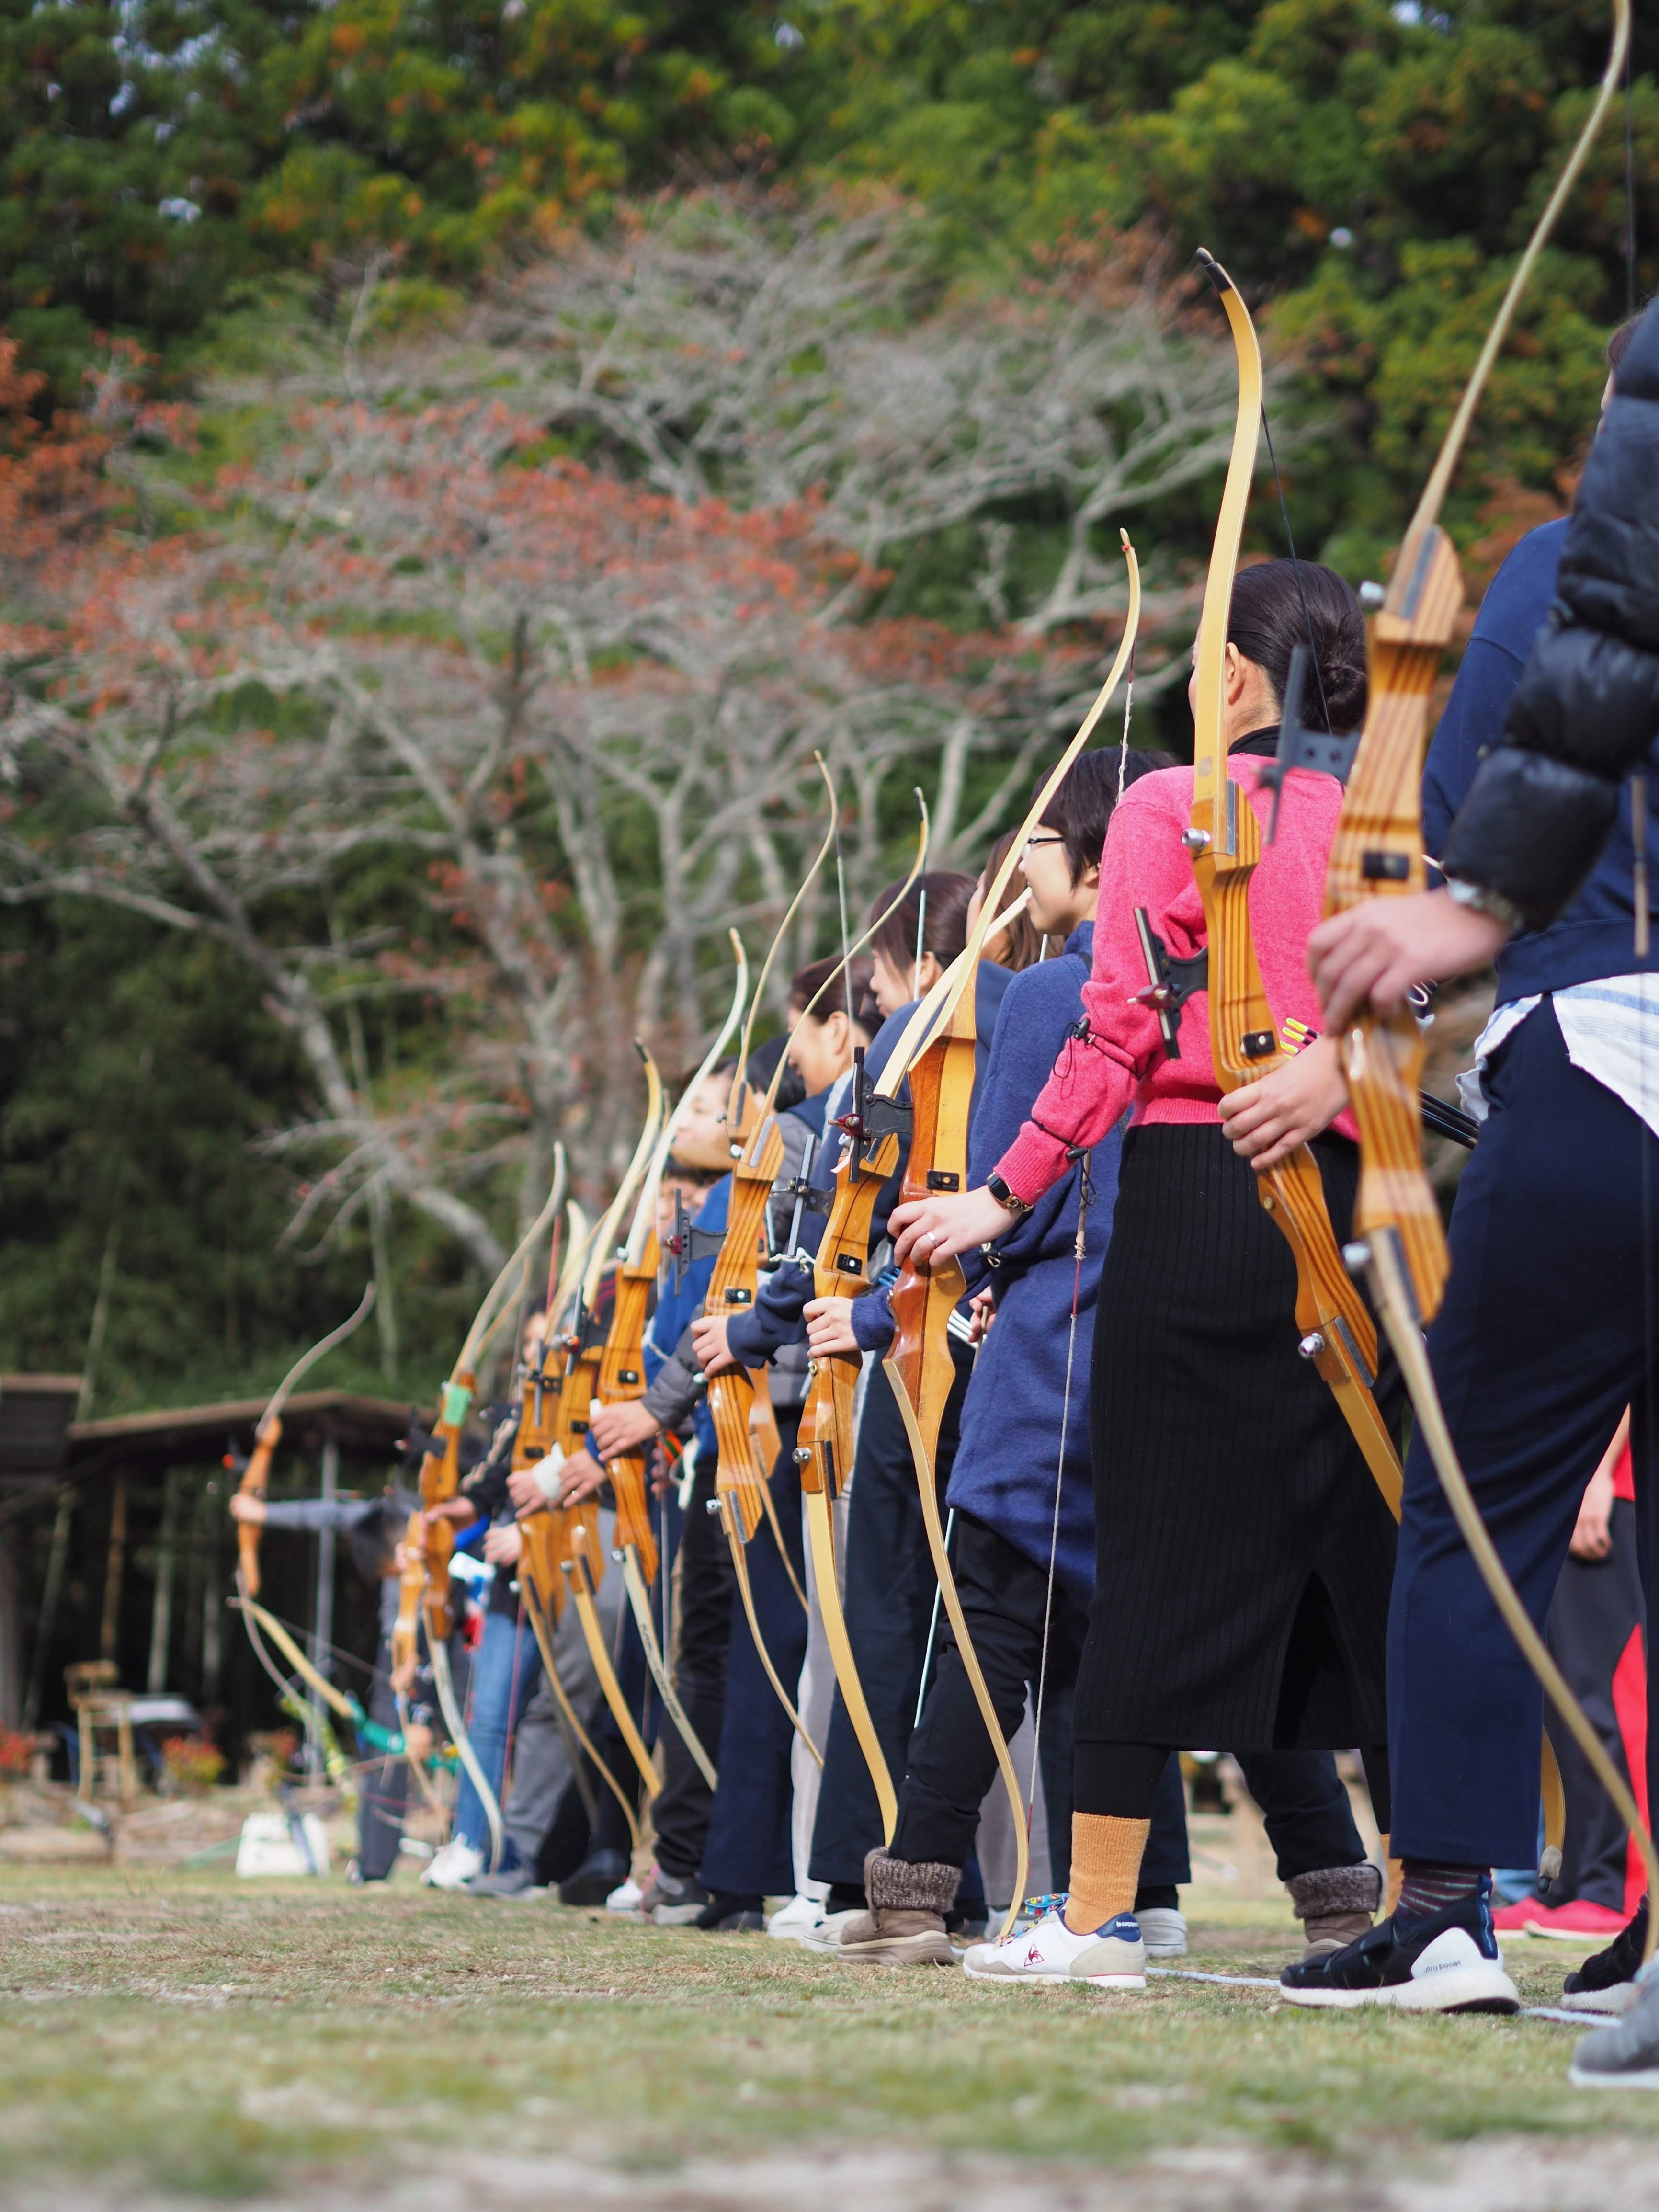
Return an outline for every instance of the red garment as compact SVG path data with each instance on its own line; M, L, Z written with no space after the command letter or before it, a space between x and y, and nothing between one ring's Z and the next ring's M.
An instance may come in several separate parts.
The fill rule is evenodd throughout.
M1209 1048L1207 991L1188 999L1180 1024L1178 1059L1166 1055L1156 1013L1132 1000L1149 981L1133 917L1140 906L1172 957L1188 957L1206 943L1202 905L1188 854L1180 841L1192 811L1193 769L1183 766L1145 775L1128 788L1113 813L1105 844L1091 976L1082 994L1091 1036L1067 1042L1018 1139L996 1168L1015 1195L1032 1203L1066 1172L1068 1147L1098 1144L1133 1099L1134 1122L1218 1123L1218 1097ZM1317 1033L1323 1018L1307 968L1307 939L1322 916L1328 860L1343 794L1334 777L1304 773L1287 780L1276 842L1265 842L1273 794L1261 784L1261 757L1234 755L1229 770L1249 798L1262 829L1262 853L1248 891L1252 932L1269 1004L1279 1028L1294 1019ZM1334 1126L1346 1136L1357 1133L1346 1112Z
M1634 1503L1633 1468L1631 1445L1628 1438L1615 1465L1613 1478L1613 1492L1615 1498Z

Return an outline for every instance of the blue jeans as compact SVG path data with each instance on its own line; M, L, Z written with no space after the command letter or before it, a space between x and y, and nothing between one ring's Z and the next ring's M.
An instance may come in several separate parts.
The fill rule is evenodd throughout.
M487 1613L482 1638L473 1658L471 1677L471 1712L466 1725L477 1760L499 1801L504 1779L510 1726L516 1724L534 1690L541 1665L539 1650L529 1625L506 1613ZM460 1773L452 1834L488 1854L489 1832L484 1808L473 1782L463 1766ZM509 1842L504 1852L502 1866L511 1866L515 1856Z

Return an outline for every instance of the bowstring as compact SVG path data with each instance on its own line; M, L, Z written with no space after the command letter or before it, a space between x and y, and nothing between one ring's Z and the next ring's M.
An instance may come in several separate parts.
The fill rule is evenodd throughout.
M1273 475L1285 536L1309 644L1310 660L1313 671L1326 732L1334 731L1311 617L1289 518L1283 483L1274 450L1265 398L1261 409L1262 425Z
M840 841L839 823L837 823L836 849L836 875L843 982L849 1042L854 1027L854 1013L849 954L849 944L844 868Z
M1659 1408L1656 1404L1654 1361L1656 1294L1653 1235L1652 1158L1655 1136L1649 1121L1648 1042L1650 1012L1645 977L1651 944L1649 906L1647 775L1640 770L1631 777L1634 927L1633 951L1644 977L1638 1025L1638 1083L1642 1108L1638 1119L1640 1229L1642 1260L1644 1370L1638 1387L1644 1413L1641 1479L1644 1495L1654 1477L1654 1435ZM1625 148L1626 317L1637 312L1637 223L1633 130L1633 40L1626 58L1625 108ZM1632 1470L1635 1474L1634 1424L1632 1419ZM1659 1900L1650 1899L1650 1911L1659 1908Z
M1033 1748L1026 1805L1027 1847L1029 1851L1042 1750L1042 1732L1057 1566L1058 1541L1080 1301L1082 1268L1086 1243L1087 1215L1092 1194L1089 1154L1080 1155L1078 1225L1074 1240L1074 1281L1069 1325L1059 1449L1051 1528L1042 1631L1033 1723Z
M1625 113L1625 177L1626 201L1626 317L1634 316L1637 307L1637 213L1634 185L1633 103L1633 38L1626 54Z
M1120 745L1115 797L1116 801L1121 802L1125 788L1135 672L1136 646L1132 645L1127 671L1122 729Z

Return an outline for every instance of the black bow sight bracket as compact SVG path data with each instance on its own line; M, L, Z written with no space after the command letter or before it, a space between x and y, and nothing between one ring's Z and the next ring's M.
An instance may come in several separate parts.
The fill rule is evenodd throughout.
M1338 734L1308 728L1302 720L1302 704L1308 661L1308 647L1299 643L1293 650L1285 683L1277 756L1261 767L1261 781L1274 791L1274 802L1268 830L1268 844L1275 842L1285 777L1296 769L1330 775L1346 787L1358 747L1361 732Z

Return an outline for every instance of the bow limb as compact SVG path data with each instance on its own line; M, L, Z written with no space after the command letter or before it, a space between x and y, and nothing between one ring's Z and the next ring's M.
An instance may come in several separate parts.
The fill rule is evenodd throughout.
M353 1334L373 1310L377 1287L370 1282L356 1310L343 1322L317 1342L294 1364L271 1396L256 1428L254 1447L239 1483L237 1495L263 1503L267 1496L270 1464L282 1435L281 1409L298 1381L309 1369ZM243 1597L257 1597L260 1585L258 1559L260 1523L243 1521L238 1524L238 1586Z
M825 784L830 811L829 823L821 846L777 927L757 977L744 1023L727 1111L727 1125L732 1133L735 1151L740 1132L746 1125L747 1070L754 1027L775 960L799 908L836 844L838 830L838 805L833 780L820 752L815 750L812 757ZM768 1099L776 1098L776 1071Z
M999 1940L1007 1940L1024 1901L1029 1877L1029 1840L1026 1808L1000 1717L974 1649L951 1568L939 1511L933 1466L897 1361L889 1358L884 1364L905 1425L915 1463L925 1526L939 1586L962 1660L997 1756L999 1770L1012 1814L1018 1852L1014 1892Z
M545 1677L560 1712L562 1725L580 1757L573 1762L580 1777L580 1758L585 1758L616 1799L628 1826L632 1850L637 1851L641 1839L638 1818L632 1799L624 1791L606 1762L601 1758L582 1723L558 1674L549 1592L538 1581L534 1588L526 1588L526 1610L541 1655Z
M1565 1725L1629 1830L1644 1864L1650 1898L1659 1899L1659 1856L1630 1789L1574 1696L1513 1586L1474 1498L1454 1445L1417 1319L1408 1276L1396 1244L1386 1236L1350 1245L1348 1256L1355 1267L1363 1267L1407 1386L1417 1421L1455 1518L1496 1607ZM1643 1963L1650 1963L1659 1946L1659 1914L1650 1911ZM1545 1736L1546 1766L1554 1759Z
M821 999L841 984L846 968L854 956L876 936L884 923L902 905L926 865L931 837L931 822L926 799L919 787L913 792L919 808L920 822L916 849L909 870L889 902L860 935L843 945L840 961L801 1010L803 1015L814 1012ZM760 1107L761 1120L774 1109L787 1056L781 1059Z
M499 1801L476 1754L454 1688L446 1641L429 1641L428 1656L439 1706L463 1767L471 1781L484 1810L491 1841L489 1868L492 1872L499 1866L505 1844L504 1824Z
M809 1467L803 1467L802 1486L813 1565L814 1582L836 1680L877 1795L884 1846L891 1842L896 1819L896 1795L862 1686L848 1633L841 1600L833 1531L831 1496L822 1482L811 1480Z
M709 1509L718 1514L727 1539L740 1598L757 1655L769 1681L792 1725L821 1771L823 1765L823 1754L808 1731L772 1662L758 1623L748 1569L745 1545L738 1531L733 1502L729 1495L718 1495Z
M639 1772L648 1799L654 1799L663 1785L622 1690L603 1633L595 1601L596 1579L589 1560L597 1558L596 1531L580 1522L572 1533L571 1556L560 1563L569 1594L576 1607L582 1632L605 1699Z
M356 1723L362 1717L361 1708L315 1667L280 1620L246 1594L238 1601L251 1631L255 1630L275 1644L301 1678L312 1688L319 1698L342 1717Z
M1207 575L1196 652L1194 799L1187 842L1204 909L1207 942L1210 1048L1216 1081L1224 1094L1257 1079L1291 1054L1284 1045L1265 990L1252 936L1248 890L1261 854L1261 830L1254 807L1229 771L1224 724L1224 666L1231 598L1260 434L1262 385L1261 356L1251 318L1227 274L1206 252L1198 257L1227 315L1238 362L1239 394L1235 434ZM1303 1352L1328 1384L1393 1516L1399 1517L1402 1481L1398 1454L1372 1395L1377 1362L1376 1327L1342 1263L1316 1164L1305 1146L1256 1179L1260 1200L1292 1249L1297 1276L1296 1314Z
M613 1560L623 1567L625 1589L646 1658L662 1705L711 1790L718 1789L718 1772L678 1698L652 1616L649 1595L635 1550L630 1545L613 1552Z
M1405 597L1411 591L1408 554L1435 526L1480 398L1536 263L1577 181L1623 76L1632 32L1631 0L1613 0L1613 28L1608 58L1594 104L1516 268L1445 436L1410 526L1394 573Z

